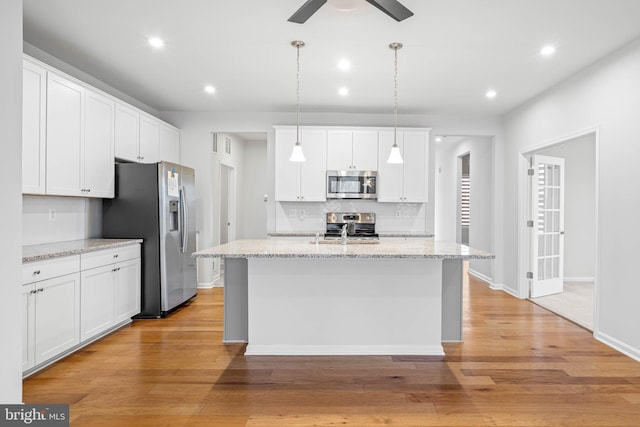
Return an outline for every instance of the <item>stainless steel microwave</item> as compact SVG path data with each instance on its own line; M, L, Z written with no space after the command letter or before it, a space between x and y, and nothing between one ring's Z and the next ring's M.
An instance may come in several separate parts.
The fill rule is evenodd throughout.
M377 199L377 171L341 171L331 170L327 172L327 199Z

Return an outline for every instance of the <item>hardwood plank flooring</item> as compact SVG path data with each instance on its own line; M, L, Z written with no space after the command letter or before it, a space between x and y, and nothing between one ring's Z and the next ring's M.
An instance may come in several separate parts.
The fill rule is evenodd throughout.
M163 320L139 320L24 381L25 403L69 403L72 426L221 426L226 427L313 426L640 426L640 364L595 340L588 331L536 305L488 288L484 283L470 277L464 287L464 343L445 343L445 357L402 356L338 357L243 357L244 344L222 345L222 288L200 291L195 301Z

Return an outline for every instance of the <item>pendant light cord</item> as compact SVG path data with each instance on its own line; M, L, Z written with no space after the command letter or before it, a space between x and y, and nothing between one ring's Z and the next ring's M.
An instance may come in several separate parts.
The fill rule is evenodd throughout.
M299 101L300 95L299 97L300 81L300 45L296 45L297 53L297 66L296 79L297 83L296 92L296 144L299 144L300 140L299 135L299 117L300 105Z
M394 68L394 145L396 144L397 122L398 100L397 102L398 84L398 48L395 48L394 51L395 55Z

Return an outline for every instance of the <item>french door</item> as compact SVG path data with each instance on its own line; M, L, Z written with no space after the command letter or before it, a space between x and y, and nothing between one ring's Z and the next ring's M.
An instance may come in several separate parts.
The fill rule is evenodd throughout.
M530 296L532 298L563 292L564 264L564 159L546 156L534 155L532 159L533 168L531 201L533 222L532 233L532 277Z

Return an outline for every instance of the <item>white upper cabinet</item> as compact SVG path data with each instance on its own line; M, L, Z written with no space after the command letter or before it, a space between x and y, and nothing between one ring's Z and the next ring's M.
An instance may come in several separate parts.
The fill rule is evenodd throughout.
M114 197L114 165L113 158L114 136L114 102L104 96L89 90L71 81L52 72L48 72L46 152L46 195L99 197L106 198Z
M276 139L275 148L276 156L275 197L276 201L326 201L326 165L327 131L322 129L305 128L300 130L300 137L306 162L290 162L289 158L296 139L296 129L292 127L277 127L276 132Z
M23 61L22 194L111 198L114 194L115 157L132 162L154 163L163 160L179 163L179 130L122 102L37 60L25 55Z
M353 170L353 160L352 156L353 152L353 132L349 130L329 130L327 134L327 170Z
M378 132L375 130L364 130L332 129L327 131L327 170L369 170L373 171L377 170L378 144Z
M412 131L404 130L404 147L403 151L404 167L404 202L413 202L426 203L428 200L428 168L429 163L428 159L429 153L429 132L421 131Z
M138 110L116 102L115 123L115 157L121 159L136 162L138 161L139 151L140 125L140 114Z
M22 139L22 192L26 194L45 194L46 134L46 85L47 73L44 68L25 60L23 64L23 106Z
M83 147L83 159L82 170L83 184L82 193L88 197L114 198L115 175L114 160L114 131L115 103L111 99L87 89L85 105L85 135Z
M138 162L143 163L155 163L159 161L160 124L158 119L141 113L140 118L140 132L139 147Z
M127 105L117 103L116 107L115 128L115 157L119 159L141 163L154 163L159 161L160 124L159 120Z
M46 193L51 195L82 196L83 184L81 178L82 144L84 137L84 128L83 124L84 116L85 88L65 78L48 71L47 88L47 129L46 136L47 140L46 169Z
M163 123L160 124L159 143L159 156L160 160L180 164L180 134L178 129Z
M373 171L377 170L378 160L378 130L354 130L353 135L353 160L352 162L354 170L369 171Z
M394 142L394 130L379 131L378 191L378 202L396 202L426 203L428 199L428 180L429 130L418 129L414 130L407 129L397 131L397 142L401 152L404 163L400 164L390 164L386 162Z

